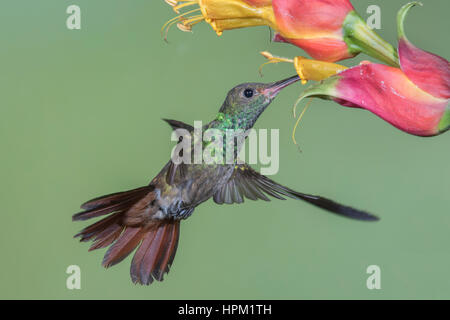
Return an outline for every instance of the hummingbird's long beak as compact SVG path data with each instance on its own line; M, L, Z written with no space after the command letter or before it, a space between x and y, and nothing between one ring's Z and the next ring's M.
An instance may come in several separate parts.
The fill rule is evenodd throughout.
M263 94L272 99L284 88L288 86L293 83L297 82L301 78L297 75L291 77L274 83L270 85L265 89L263 90Z

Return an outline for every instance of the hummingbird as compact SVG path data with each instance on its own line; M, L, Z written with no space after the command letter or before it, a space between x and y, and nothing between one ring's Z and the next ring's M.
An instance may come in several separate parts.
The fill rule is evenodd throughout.
M136 284L149 285L155 280L162 281L165 273L169 272L177 249L181 221L191 216L197 206L212 198L216 204L240 204L245 199L271 201L268 196L285 201L285 197L302 200L330 212L349 218L368 221L378 220L377 216L338 203L324 197L297 192L274 181L259 173L244 162L203 164L176 163L171 159L148 185L131 190L105 195L88 201L81 205L82 211L73 215L73 221L82 221L102 216L102 219L86 227L73 237L79 237L82 242L93 241L89 251L109 247L103 258L102 265L107 268L119 263L135 250L130 269L131 280ZM299 80L298 75L272 83L246 83L238 85L229 91L219 111L220 116L203 126L202 130L216 129L221 132L232 129L249 130L282 89ZM180 121L163 119L175 130L182 129L193 133L194 127Z

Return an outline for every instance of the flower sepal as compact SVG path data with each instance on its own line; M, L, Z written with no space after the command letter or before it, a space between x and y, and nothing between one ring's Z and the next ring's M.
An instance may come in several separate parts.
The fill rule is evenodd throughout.
M343 34L344 42L347 44L349 52L354 56L361 52L362 52L387 64L391 66L399 67L398 58L396 49L385 41L367 25L365 21L353 9L346 17L343 24Z

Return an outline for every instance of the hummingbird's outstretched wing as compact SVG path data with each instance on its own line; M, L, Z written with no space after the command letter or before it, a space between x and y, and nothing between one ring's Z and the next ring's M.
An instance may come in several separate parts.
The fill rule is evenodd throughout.
M177 120L167 119L162 119L165 121L171 126L173 130L182 129L186 129L184 130L190 131L194 130L194 127L190 125L183 122Z
M259 173L246 164L241 165L237 165L233 174L225 185L213 196L213 200L218 204L244 203L244 198L255 200L261 199L266 201L270 201L267 195L274 197L278 199L285 200L284 196L296 199L300 199L310 203L316 206L336 214L349 218L368 221L375 221L380 219L378 217L366 212L349 207L319 196L300 193L279 184Z
M183 176L185 171L185 165L183 164L175 164L171 161L170 163L167 170L166 178L166 182L170 185L172 185L174 181L177 171L179 171L179 175ZM194 131L194 127L181 121L169 119L162 119L165 121L169 124L174 131L178 129L184 129L190 132ZM183 136L179 136L179 142L183 141Z

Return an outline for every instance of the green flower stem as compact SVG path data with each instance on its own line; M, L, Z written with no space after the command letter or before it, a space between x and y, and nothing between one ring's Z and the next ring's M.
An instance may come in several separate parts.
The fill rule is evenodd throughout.
M397 51L394 47L385 41L376 33L368 27L364 20L354 11L351 11L347 16L344 22L343 28L344 32L344 40L352 53L357 53L362 52L387 64L391 66L399 67L399 63Z
M446 112L444 114L440 121L439 126L438 124L438 129L440 133L450 130L450 108L448 107Z
M308 97L317 97L326 100L331 100L335 97L338 97L338 93L336 87L338 84L340 78L338 74L316 83L310 87L304 90L300 97L298 98L297 103L304 99Z

